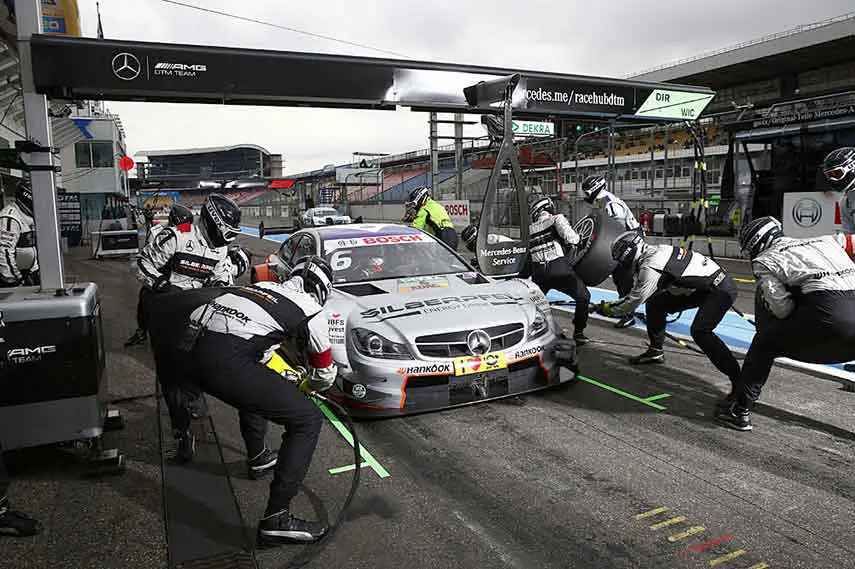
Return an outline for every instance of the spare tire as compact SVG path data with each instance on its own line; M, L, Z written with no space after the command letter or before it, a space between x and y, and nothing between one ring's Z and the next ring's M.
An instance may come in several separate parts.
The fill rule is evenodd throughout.
M581 237L582 241L577 253L574 269L576 273L587 286L597 286L612 274L617 264L611 253L612 245L616 238L626 231L624 223L600 212L596 211L581 219L575 226L575 230Z

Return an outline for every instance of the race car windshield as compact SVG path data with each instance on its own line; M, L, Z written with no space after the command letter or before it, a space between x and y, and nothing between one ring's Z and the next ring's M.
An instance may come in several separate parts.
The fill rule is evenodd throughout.
M324 245L325 257L329 262L333 270L333 281L337 284L362 282L410 277L431 276L471 271L472 269L441 245L434 241L422 238L416 235L385 236L340 240L327 240ZM420 240L409 242L393 242L397 239L414 238ZM377 264L376 259L382 259L382 264ZM387 241L379 244L375 241Z
M334 209L330 208L324 208L322 209L317 209L314 211L314 215L319 216L339 216L338 212Z

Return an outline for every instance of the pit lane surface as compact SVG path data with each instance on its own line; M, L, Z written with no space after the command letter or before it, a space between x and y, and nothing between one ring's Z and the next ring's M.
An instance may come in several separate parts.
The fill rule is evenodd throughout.
M710 421L712 405L727 383L703 358L669 346L666 365L636 369L625 363L625 356L642 351L646 343L638 331L617 331L605 323L593 322L588 334L597 341L581 350L582 372L591 381L526 397L522 406L508 400L418 416L357 424L362 443L390 475L382 479L372 468L362 468L363 483L345 524L331 540L314 546L289 546L255 553L260 567L375 568L517 567L650 568L656 567L793 568L855 567L855 540L851 532L855 502L855 394L843 392L836 383L776 368L755 417L755 433L737 433ZM47 529L34 540L0 540L0 567L136 568L165 566L165 543L162 516L156 418L150 357L146 348L122 349L121 342L132 331L137 286L129 279L127 262L76 260L70 271L103 287L111 396L141 395L140 400L117 404L130 417L127 429L108 438L128 454L128 475L89 483L70 476L62 468L35 467L22 459L11 493L15 505L41 517ZM303 492L294 503L296 513L335 516L348 490L350 472L330 474L330 470L353 463L351 449L338 432L325 425ZM243 448L234 410L208 398L238 503L251 532L264 506L268 483L248 480L242 468ZM257 255L272 251L276 244L242 237L241 241ZM276 445L279 429L272 428L269 441ZM569 326L566 315L559 313L562 325ZM189 507L203 507L189 498Z

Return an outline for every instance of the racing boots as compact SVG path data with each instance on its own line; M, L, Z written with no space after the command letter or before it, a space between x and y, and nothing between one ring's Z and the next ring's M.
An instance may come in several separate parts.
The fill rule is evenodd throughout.
M753 430L753 425L750 418L750 413L748 409L735 401L726 407L719 407L716 411L714 418L727 426L740 431L749 431Z
M576 346L581 346L587 344L591 341L583 332L576 332L573 336L573 340Z
M303 520L294 516L286 509L271 515L263 517L259 523L257 533L257 545L263 547L270 547L285 544L314 542L323 537L329 529L322 523Z
M631 314L626 316L622 318L616 323L614 325L615 328L622 329L629 328L635 324L635 316Z
M657 363L664 363L664 350L650 347L648 350L641 354L630 358L629 362L634 365L639 365Z
M257 480L263 477L276 465L279 454L265 447L262 451L247 461L248 470L250 478L254 480Z
M8 498L4 496L0 500L0 534L18 537L25 537L37 535L42 529L41 523L23 513L9 509L9 505Z
M145 343L148 339L146 330L142 329L137 329L136 331L124 344L125 347L129 347Z

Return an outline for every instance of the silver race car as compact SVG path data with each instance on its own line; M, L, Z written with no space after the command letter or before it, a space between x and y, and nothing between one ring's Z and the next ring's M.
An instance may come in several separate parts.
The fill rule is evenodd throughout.
M297 217L297 224L299 228L317 227L329 225L333 225L348 224L352 222L350 217L342 214L332 207L328 206L323 206L308 209Z
M304 256L318 254L329 260L334 272L334 288L325 306L339 375L332 394L359 416L397 415L444 408L533 391L575 379L575 371L558 366L558 332L543 293L527 279L495 280L483 276L447 246L420 230L396 224L357 224L344 226L305 229L292 234L266 262L253 268L252 281L279 280L287 275L291 266Z

